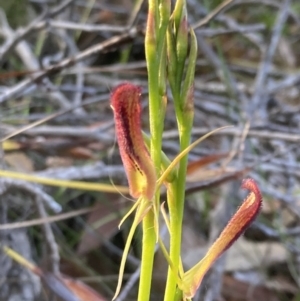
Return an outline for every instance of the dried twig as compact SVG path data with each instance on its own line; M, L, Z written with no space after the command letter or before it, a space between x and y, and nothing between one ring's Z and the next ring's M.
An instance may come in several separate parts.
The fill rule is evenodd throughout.
M43 232L44 232L47 244L50 251L51 267L52 271L55 275L59 275L59 263L60 261L59 250L53 233L50 224L46 222L42 224ZM40 216L42 219L46 219L48 216L44 207L42 200L38 197L35 198L37 208Z
M9 37L7 37L7 41L6 42L0 49L0 63L3 62L3 61L10 52L19 42L23 40L35 30L39 22L47 16L48 17L53 17L58 14L71 4L74 0L66 0L60 4L47 14L46 12L36 19L31 22L25 29L22 29L18 31L12 36L11 37L12 31L8 32L9 27L7 23L3 17L3 11L2 14L2 25L6 25L4 27L4 35L7 35L9 32ZM45 25L47 24L45 21Z
M103 42L93 46L80 53L74 57L70 57L65 59L59 63L51 66L45 70L38 72L31 77L24 80L19 83L13 87L6 90L1 93L0 98L0 103L8 100L9 98L16 97L23 91L28 88L35 83L42 80L46 76L57 72L65 68L73 65L78 62L83 60L93 55L103 51L120 44L132 39L139 34L139 30L136 28L132 28L127 32L118 36L115 36Z
M264 56L261 62L260 68L257 74L255 81L254 88L254 92L249 110L248 110L251 116L256 111L256 115L261 115L259 116L255 116L263 120L266 118L266 112L264 108L266 101L264 90L265 90L265 85L268 74L270 67L272 61L280 38L283 27L288 16L289 9L291 0L284 0L281 8L278 13L277 19L275 25L273 29L272 37L268 46L264 54ZM262 109L257 110L259 106Z
M24 228L41 225L48 223L48 224L60 221L71 218L88 213L94 211L94 206L90 208L85 208L77 210L76 210L66 213L57 214L53 216L48 216L31 220L26 221L9 223L3 224L0 225L0 231L7 230L11 230L15 229Z
M249 129L248 136L258 138L270 140L271 139L277 139L292 142L299 142L300 140L300 135L296 134L291 134L287 133L270 131L262 130L253 130ZM215 133L214 135L228 135L241 136L243 132L240 129L231 127L232 128L227 128ZM207 128L198 128L194 127L192 131L193 135L202 135L212 130L213 129ZM165 131L163 135L165 139L169 139L178 137L178 133L177 132L173 130L168 130L170 131Z
M206 16L206 17L195 24L192 25L193 29L196 29L202 27L207 24L214 18L219 14L235 0L226 0L222 3Z
M59 212L62 210L61 205L58 204L51 196L47 194L40 188L36 185L22 181L13 179L5 178L1 178L0 181L0 194L2 194L7 193L7 192L12 190L23 191L32 195L35 197L39 197L51 210L55 212Z

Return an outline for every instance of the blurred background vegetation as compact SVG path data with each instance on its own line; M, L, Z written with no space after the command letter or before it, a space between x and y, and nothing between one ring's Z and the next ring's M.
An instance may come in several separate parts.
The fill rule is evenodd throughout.
M215 301L220 300L233 301L300 300L300 147L300 4L298 0L230 0L213 18L205 19L223 1L187 0L190 25L195 28L199 46L195 85L195 122L193 132L193 140L219 126L234 125L205 141L191 152L188 173L182 259L185 267L190 267L201 258L245 196L239 189L242 178L253 177L262 189L264 203L262 213L241 239L216 263L206 278L195 300ZM146 132L149 128L147 116L147 76L144 51L144 33L147 11L147 1L113 0L0 0L0 99L1 169L42 177L65 180L77 180L112 185L128 185L115 142L113 116L109 103L110 90L121 82L129 81L143 87L143 127ZM128 228L127 223L118 231L119 220L133 203L130 197L116 190L112 193L69 188L63 183L55 187L0 177L0 227L1 245L9 246L46 271L60 271L71 278L79 279L95 289L106 300L110 300L114 292L120 259ZM0 300L59 300L44 288L39 278L0 253ZM138 279L140 247L139 232L134 242L127 264L124 290L118 300L135 300ZM168 99L163 148L171 159L178 153L178 141L172 99ZM162 300L166 268L163 256L158 249L156 256L153 290L153 300ZM56 216L56 221L49 224L48 219Z

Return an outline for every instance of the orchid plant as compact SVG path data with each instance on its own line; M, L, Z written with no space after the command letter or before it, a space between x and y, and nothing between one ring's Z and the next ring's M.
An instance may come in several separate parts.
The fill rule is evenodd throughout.
M249 194L227 225L216 241L211 247L204 258L188 271L184 271L181 259L181 246L182 226L185 196L185 182L189 151L214 131L190 144L194 113L193 104L194 76L197 54L197 40L192 28L188 26L186 5L185 0L177 0L171 12L171 0L148 0L148 16L145 40L145 48L148 74L150 137L143 133L141 127L141 89L133 84L125 83L115 88L111 97L111 106L114 113L116 133L120 152L127 176L131 195L136 201L130 211L126 214L121 223L131 214L135 215L126 243L120 267L119 279L114 299L118 296L121 288L126 259L134 233L137 227L141 222L143 229L141 269L138 297L138 301L148 301L150 296L155 247L158 242L169 265L164 301L192 300L205 274L220 255L226 251L258 214L262 203L261 194L254 180L248 179L243 181L242 188L249 190ZM167 87L171 90L178 128L180 154L171 162L162 151L162 138L167 100ZM170 246L168 251L159 236L160 221L159 217L161 212L170 235ZM160 189L163 184L166 188L167 195L168 215L160 203Z

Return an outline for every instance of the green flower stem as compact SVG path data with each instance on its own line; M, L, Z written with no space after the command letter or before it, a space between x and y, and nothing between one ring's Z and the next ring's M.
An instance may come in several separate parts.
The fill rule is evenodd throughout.
M180 261L181 248L182 228L185 194L186 171L188 159L186 155L180 162L177 179L169 186L170 192L168 192L168 199L170 219L170 258L172 262L174 267L174 272L169 268L166 288L164 301L175 301L176 288L177 284L174 274L178 274L178 272ZM191 126L192 122L192 118L184 125L179 125L180 131L180 147L181 151L188 147L190 143ZM186 117L182 119L185 121Z
M150 294L152 278L154 256L155 252L156 236L155 230L153 226L154 224L154 214L151 209L144 218L143 221L143 243L141 265L141 271L138 296L138 301L146 301L150 299Z
M162 147L162 137L165 113L166 95L166 76L168 75L173 96L179 132L180 146L181 151L189 146L193 117L193 113L189 104L188 92L193 91L185 89L190 87L190 81L187 79L182 95L182 79L187 53L188 36L185 0L177 0L173 18L170 19L171 0L149 0L149 8L145 41L145 47L148 75L149 101L149 114L151 138L150 147L151 158L159 176L162 159L161 151ZM170 258L173 264L173 271L169 268L165 296L165 301L174 301L180 294L176 293L177 282L175 276L178 272L180 264L182 225L185 193L186 168L188 160L186 156L181 159L177 173L174 181L168 185L168 202L170 214ZM158 232L157 217L160 201L159 190L153 200L153 207L143 219L143 246L140 283L138 301L149 301L150 294L155 246ZM191 68L187 68L187 75L192 75ZM167 74L167 59L169 68Z
M145 47L148 75L149 101L149 117L150 121L151 143L150 151L153 162L158 172L160 165L162 138L162 128L161 124L163 119L158 115L163 111L161 110L162 104L161 97L159 93L158 72L159 68L159 64L156 47L155 20L153 13L151 10L151 3L155 1L149 1L149 12L147 28L145 40Z
M180 261L181 248L182 228L184 208L185 194L186 171L188 160L188 156L186 156L181 159L176 180L174 184L170 185L168 196L168 200L170 219L170 258L173 264L174 269L173 271L169 268L164 301L177 301L180 295L178 290L175 276L178 272ZM190 140L193 121L193 85L195 62L197 55L197 41L193 32L191 30L191 47L189 57L189 62L187 68L186 77L183 86L176 84L171 85L174 102L179 134L180 146L180 151L182 151L190 145ZM174 68L178 72L178 68ZM169 43L170 47L173 46ZM171 81L175 78L173 77Z
M180 248L178 248L178 239L180 239L179 233L176 233L175 224L178 224L179 222L177 219L178 216L176 202L176 190L177 180L168 186L167 197L169 206L170 224L170 258L173 264L174 270L169 267L168 272L165 292L164 301L173 301L175 296L176 288L177 282L176 284L176 279L175 275L178 274L178 254L180 254ZM177 239L174 238L178 235Z
M149 8L145 41L145 51L147 64L148 76L149 104L149 114L151 138L150 145L150 150L151 158L156 169L157 175L160 173L161 161L162 138L165 110L164 100L166 87L164 70L166 64L165 59L166 55L164 53L166 49L164 40L170 12L170 2L166 1L160 5L158 0L149 0ZM157 217L154 212L159 204L160 195L158 191L153 200L152 208L143 219L143 232L142 253L141 272L138 297L138 301L148 301L150 298L150 293L152 277L153 265L157 235Z

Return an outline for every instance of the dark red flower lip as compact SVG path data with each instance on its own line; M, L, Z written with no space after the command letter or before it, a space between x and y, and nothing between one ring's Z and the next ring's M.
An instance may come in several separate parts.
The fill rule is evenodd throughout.
M204 258L201 260L192 268L184 274L182 286L184 294L187 298L191 298L195 295L196 291L200 285L204 276L208 270L217 259L240 237L248 226L252 223L260 211L262 206L262 197L259 189L255 181L251 178L244 180L241 186L244 189L250 190L250 192L242 204L230 220L218 238L210 248Z
M140 101L141 95L141 88L130 83L123 83L114 89L111 96L111 106L114 112L115 126L116 134L120 152L127 176L131 195L136 198L143 196L150 200L154 195L156 180L156 176L155 169L143 139L141 124L141 105Z

